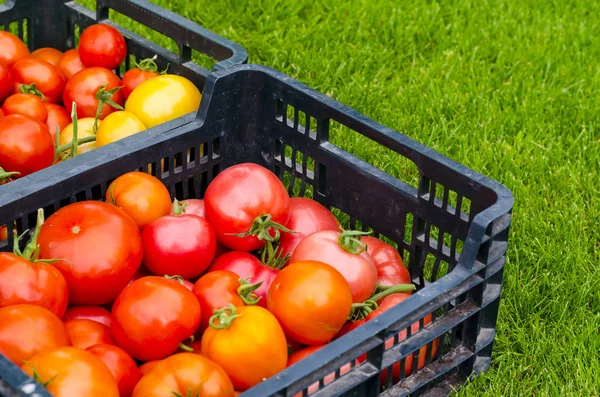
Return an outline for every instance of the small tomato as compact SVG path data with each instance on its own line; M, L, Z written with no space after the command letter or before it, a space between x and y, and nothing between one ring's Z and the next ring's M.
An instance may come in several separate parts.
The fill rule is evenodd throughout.
M97 146L100 147L130 136L142 131L146 129L145 125L132 113L125 111L115 111L107 116L102 122L97 131L96 136L97 137L96 142Z

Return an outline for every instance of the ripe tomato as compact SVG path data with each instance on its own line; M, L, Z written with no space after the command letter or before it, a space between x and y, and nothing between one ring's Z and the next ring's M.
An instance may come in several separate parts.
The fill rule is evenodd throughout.
M48 117L48 113L41 98L35 95L24 93L18 93L10 96L6 99L2 107L2 110L5 115L16 114L27 116L42 123L45 123Z
M70 49L65 52L62 56L57 64L58 69L65 75L67 79L71 79L74 75L85 68L79 57L79 53L77 49Z
M44 105L48 115L46 120L46 124L51 135L54 140L57 132L60 134L65 128L71 124L71 118L65 108L59 105L45 102Z
M31 56L36 58L47 62L55 66L57 65L60 59L63 55L62 52L54 48L48 47L43 47L45 48L40 48L32 52Z
M144 123L147 128L150 128L198 110L201 99L201 93L195 85L185 78L181 76L167 74L155 77L145 81L135 88L129 96L124 109L134 114Z
M97 138L96 142L98 147L103 146L127 137L133 135L146 129L144 125L136 116L129 112L125 111L115 111L107 116L99 127L96 134Z
M0 308L0 353L19 366L40 352L51 348L70 345L67 331L61 320L55 315L43 307L29 304L19 304Z
M95 136L93 130L95 119L89 117L78 120L77 125L77 140L79 141L83 138ZM74 128L72 123L63 129L59 136L58 146L70 145L73 139ZM93 141L77 145L76 155L81 155L97 148L97 141ZM69 149L61 153L63 154L58 157L62 160L66 159L70 153L70 149ZM102 121L99 121L99 125L101 125Z
M325 343L331 340L342 327L351 311L352 303L352 295L350 287L341 273L334 268L321 262L313 261L303 261L290 264L281 271L271 285L268 295L268 309L276 316L289 338L306 345L316 345Z
M107 326L95 321L84 319L75 319L73 320L65 321L65 326L69 334L72 346L83 349L100 344L115 344L110 328Z
M139 367L140 373L144 376L151 372L162 360L153 360L147 362L143 364Z
M4 241L8 239L8 230L6 226L0 226L0 241Z
M250 253L241 251L232 251L223 254L213 262L208 271L213 272L219 270L228 270L238 275L238 277L245 279L251 283L255 284L262 283L258 289L254 291L259 300L258 305L267 308L267 294L272 283L280 270L265 265L258 259Z
M66 78L54 65L39 59L32 57L28 57L20 60L15 63L11 71L12 77L14 81L14 93L21 93L21 85L35 85L35 88L44 95L43 100L47 102L56 103L60 102L66 82Z
M298 244L303 238L315 232L325 230L340 231L340 223L330 211L322 205L314 200L306 198L299 197L290 199L290 214L289 219L285 225L289 229L297 233L292 233L282 232L279 246L282 250L281 256L291 255Z
M4 64L10 68L19 60L23 58L27 57L31 54L28 49L24 43L16 36L8 31L4 31L0 30L0 64Z
M147 80L160 75L156 64L153 59L144 59L136 67L129 70L124 74L122 79L123 89L123 95L127 100L133 90L143 82Z
M287 344L285 335L275 316L265 309L258 306L248 306L236 307L232 305L217 311L209 322L209 326L204 333L202 339L202 354L221 366L230 378L236 390L244 391L285 369L287 361Z
M49 217L42 227L39 235L40 259L61 259L53 263L65 277L69 290L69 304L101 305L113 301L135 273L141 264L142 256L141 236L137 227L131 218L115 206L100 201L85 201L72 204L62 208Z
M265 241L275 241L289 217L290 198L284 185L273 173L260 165L249 163L243 163L228 168L215 177L208 187L204 198L206 219L214 226L218 241L227 247L235 250L248 251L256 250L264 246Z
M71 397L75 396L96 397L120 397L117 383L110 371L98 357L87 351L72 347L61 347L44 351L31 359L22 367L23 371L30 376L35 378L40 384L44 384L48 392L55 397Z
M72 306L68 308L63 318L64 322L77 319L84 319L94 321L104 325L110 327L111 323L111 315L109 311L104 308L100 306L88 306L85 305L81 306Z
M171 397L175 396L228 397L234 397L234 392L232 382L222 368L204 356L192 353L178 353L157 363L151 371L142 377L133 392L133 397Z
M308 260L315 260L323 262L335 268L344 276L351 288L354 303L359 303L364 301L372 295L377 285L377 270L373 261L364 246L357 243L351 232L339 232L327 230L314 233L306 237L298 244L291 257L290 263Z
M395 248L379 239L371 236L363 236L360 241L367 246L367 251L371 257L377 269L378 277L378 285L383 286L390 286L400 284L407 284L411 282L410 274L398 252Z
M205 218L205 208L204 201L199 199L189 199L187 200L180 201L180 206L182 210L186 214L191 214L199 216ZM171 213L173 216L175 208L176 210L178 206L173 206Z
M163 277L148 276L135 281L125 287L114 303L112 310L112 322L111 327L115 341L137 360L147 361L165 358L177 350L181 342L192 336L198 327L201 317L201 311L200 306L194 294L175 280L170 280Z
M20 177L22 177L52 165L54 157L54 143L48 129L45 125L26 116L20 115L10 115L3 117L0 121L0 165L5 171L18 172Z
M12 94L14 86L14 82L13 82L9 67L0 62L0 103L10 95Z
M95 117L99 103L97 96L98 92L103 89L103 104L99 118L101 120L117 109L110 102L122 107L124 100L120 89L111 94L112 90L120 87L120 79L113 72L108 69L97 67L92 67L80 71L70 78L65 87L63 95L63 103L70 115L74 101L77 105L77 114L78 118L91 117Z
M120 397L130 397L136 385L141 378L141 374L135 362L131 356L120 347L108 344L100 344L87 348L86 350L98 357L109 369L117 382L119 391Z
M106 201L111 203L123 209L127 214L131 216L141 229L145 228L148 224L161 217L170 214L172 205L170 193L160 180L148 174L140 172L129 172L119 177L112 182L107 190L106 197Z
M108 69L117 69L127 56L127 48L124 38L118 30L111 26L106 24L94 24L85 29L80 37L78 49L82 63L87 67L102 67Z

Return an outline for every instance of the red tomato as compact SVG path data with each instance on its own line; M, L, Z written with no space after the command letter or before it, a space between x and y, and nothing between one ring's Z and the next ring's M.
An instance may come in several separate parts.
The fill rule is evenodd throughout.
M46 120L46 124L54 140L56 135L56 134L61 132L72 122L71 118L69 114L64 107L54 104L45 102L44 105L47 112L48 116Z
M203 218L196 215L179 214L177 215L167 215L155 220L143 229L142 236L145 266L153 273L160 276L165 275L178 275L184 278L196 278L209 266L214 257L216 249L216 238L212 226Z
M300 198L290 198L290 216L288 221L285 226L289 229L297 233L292 233L282 232L279 246L282 250L281 256L291 255L298 244L303 238L315 232L325 230L340 231L340 223L329 210L319 203L311 199L298 197Z
M70 306L67 310L63 318L64 322L77 319L82 319L94 321L104 325L110 327L111 323L111 315L109 311L104 308L100 306Z
M10 96L6 99L2 107L2 110L5 115L16 114L27 116L42 123L45 123L48 117L48 113L41 98L35 95L24 93L18 93Z
M205 208L204 201L199 199L189 199L187 200L180 201L180 205L184 213L189 215L191 214L199 216L205 218ZM173 206L170 214L173 215L175 206Z
M58 69L65 75L67 79L71 79L74 75L85 68L80 59L78 49L70 49L64 53L57 64Z
M61 259L53 264L63 273L69 287L69 304L101 305L113 301L135 273L141 264L142 254L141 237L136 223L120 209L107 203L96 201L85 201L72 204L62 208L49 217L42 227L39 235L40 259Z
M117 69L127 56L127 48L124 38L119 31L110 25L102 24L94 24L85 29L80 37L78 49L82 63L87 67L102 67L108 69Z
M258 259L248 252L236 251L232 251L224 254L215 260L207 272L213 272L219 270L228 270L236 274L241 278L245 279L249 282L255 284L262 283L258 289L253 292L259 297L258 305L267 308L267 294L272 283L280 270L266 266Z
M0 167L7 171L14 172L18 172L20 177L22 177L52 165L54 157L54 143L48 129L45 125L26 116L20 115L9 115L4 117L0 121Z
M287 190L280 180L270 171L260 165L248 163L233 166L225 170L215 177L208 187L204 198L206 218L214 228L219 242L231 249L243 251L251 251L256 250L264 246L265 241L274 241L289 218L290 199ZM245 238L230 234L246 234Z
M29 304L20 304L0 308L0 353L19 366L40 352L51 348L70 345L67 331L61 320L55 315L43 307Z
M153 360L145 363L139 367L140 373L141 371L142 376L144 376L151 372L162 360Z
M340 233L328 230L314 233L306 237L298 244L291 257L290 263L308 260L314 260L323 262L337 269L346 279L352 290L353 302L358 303L365 301L373 294L377 284L377 270L372 259L364 247L356 246L355 239L350 235L346 236L348 232Z
M97 93L104 87L103 92L106 99L121 107L124 105L124 99L119 89L111 95L109 91L119 87L121 83L117 75L108 69L97 67L93 67L82 70L70 78L65 87L63 97L63 103L70 115L73 106L73 102L77 102L77 114L78 118L90 117L94 118L99 104L99 99L97 99ZM101 120L117 109L105 101L101 109L99 120Z
M410 273L404 264L397 250L390 245L377 238L369 236L363 236L360 241L367 246L367 251L373 260L377 269L378 277L378 285L383 286L390 286L400 284L406 284L411 283Z
M133 90L144 81L160 75L158 68L153 58L141 60L136 66L136 67L129 70L124 74L122 79L123 87L123 94L127 100Z
M234 397L234 392L232 383L222 368L204 356L192 353L178 353L157 363L140 381L134 389L133 397L165 397L180 396L185 397L189 396L212 397Z
M330 341L344 325L352 307L352 292L347 282L340 272L334 268L321 262L313 261L303 261L290 264L281 271L271 285L267 298L269 310L276 316L283 328L288 338L306 345L318 345Z
M95 397L120 397L117 383L110 371L102 361L90 352L72 347L62 347L44 351L31 359L22 368L25 373L32 377L36 374L39 383L46 384L45 388L53 397L72 397L76 396Z
M24 43L16 36L8 31L4 31L0 30L0 64L4 64L10 68L19 60L23 58L27 57L31 54L28 49Z
M11 71L12 77L14 81L14 93L21 93L21 85L31 85L35 84L35 88L44 95L43 100L47 102L56 103L60 102L66 82L66 78L56 67L49 63L33 57L29 57L20 60L15 63Z
M83 349L100 344L115 344L110 328L107 326L95 321L84 319L75 319L73 320L65 321L65 326L69 334L72 346Z
M136 359L147 361L165 358L177 350L181 342L192 336L198 327L201 317L201 311L200 306L194 294L176 281L160 277L150 276L139 279L128 285L121 293L113 305L112 312L113 320L111 326L115 341Z
M45 47L36 50L31 53L31 56L47 62L55 66L57 65L59 61L63 54L62 52L54 48L49 47Z
M142 375L132 357L120 347L108 344L100 344L87 348L86 350L98 357L109 369L117 382L119 390L120 397L127 397L131 396L132 392Z
M285 369L287 361L287 344L284 332L274 315L264 308L257 306L246 306L238 307L230 306L215 312L214 316L202 337L202 354L221 366L230 378L236 390L244 391Z
M0 62L0 103L10 95L12 94L14 86L14 82L13 82L9 67L5 65Z

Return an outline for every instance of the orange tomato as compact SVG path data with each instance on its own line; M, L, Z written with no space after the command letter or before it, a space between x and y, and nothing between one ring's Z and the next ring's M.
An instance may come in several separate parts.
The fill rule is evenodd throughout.
M265 309L259 306L250 306L236 307L232 305L216 312L202 338L202 354L221 366L229 376L236 390L244 391L285 369L288 357L287 350L287 342L284 333L275 316Z
M267 298L268 309L276 316L289 338L306 345L316 345L325 343L332 339L344 325L351 310L352 302L352 293L347 281L340 272L330 266L318 261L301 261L289 265L282 270L273 281L269 290Z
M0 52L0 63L4 64L10 68L19 60L23 58L28 57L30 53L26 45L22 42L20 38L13 34L7 31L0 31L0 49L2 49Z
M30 359L21 369L30 376L35 377L39 383L44 384L48 392L55 397L72 397L76 396L95 397L119 397L119 392L116 380L104 363L90 352L72 347L63 347L47 350Z
M133 397L162 397L185 396L218 397L234 397L234 391L232 383L223 369L204 356L192 353L177 353L157 363L152 370L142 377L133 392Z
M55 66L56 66L63 55L62 52L54 48L48 47L43 47L45 48L40 48L32 52L31 55L32 56L45 61Z
M47 119L48 113L41 98L35 95L26 93L19 93L11 95L7 98L2 106L2 110L5 115L15 114L19 114L27 116L44 124Z
M39 353L52 348L69 345L69 339L67 331L61 320L54 314L42 307L29 304L20 304L0 308L0 353L19 366Z
M139 367L140 373L141 371L142 376L144 376L151 372L162 360L153 360L145 363Z
M45 123L48 127L50 133L54 140L57 132L60 134L66 127L70 125L72 121L70 116L64 107L59 105L45 102L44 105L48 115Z
M119 177L112 182L108 188L106 195L106 201L114 204L124 210L127 214L131 216L138 226L142 229L153 221L163 216L170 214L172 205L170 193L160 180L148 174L140 172L129 172Z
M72 346L82 349L86 349L99 344L108 344L115 345L115 342L112 336L110 327L92 320L82 319L75 319L67 321L64 323L70 337Z
M120 397L130 397L135 386L142 376L135 362L131 356L121 348L117 346L108 344L99 344L85 349L101 359L111 372L117 382L119 390Z
M77 49L70 49L64 53L57 64L58 69L69 79L78 72L86 68L85 67L80 60L79 53Z

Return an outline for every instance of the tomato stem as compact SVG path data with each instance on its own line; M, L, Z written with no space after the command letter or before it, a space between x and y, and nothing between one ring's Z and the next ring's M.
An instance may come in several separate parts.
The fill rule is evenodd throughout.
M187 207L187 203L182 203L176 199L174 199L173 206L173 215L175 216L179 216L186 213L185 208Z
M283 268L290 258L289 253L282 257L283 249L280 247L274 248L273 243L268 241L267 240L264 247L260 250L261 256L261 261L265 266L274 268L279 270Z
M65 159L72 158L78 155L78 147L83 144L96 141L96 136L85 137L78 140L78 121L76 108L77 106L74 101L73 104L71 115L72 120L73 132L71 139L71 142L61 146L58 146L59 139L57 134L55 145L55 152L54 163L63 153L68 152Z
M289 229L288 229L282 225L272 221L272 215L266 214L255 218L250 229L247 232L234 234L228 234L238 237L243 237L256 236L260 241L277 242L280 238L280 230L289 233L298 233ZM270 229L274 229L274 236L271 236Z
M96 94L96 98L98 101L98 106L96 112L93 128L94 135L96 134L98 129L98 121L101 114L103 108L105 104L107 104L116 109L120 110L124 110L124 108L113 101L111 96L123 87L116 87L110 90L106 91L106 84L98 90Z
M168 275L164 275L164 278L171 280L177 281L178 282L183 286L185 286L184 279L184 278L178 275L172 275L174 276Z
M158 67L156 63L157 55L155 55L151 58L148 58L144 59L138 63L136 61L136 67L142 71L152 72L156 72L158 71Z
M187 352L194 352L194 349L189 346L188 346L182 342L179 344L179 348Z
M56 378L58 374L57 374L52 377L47 381L43 381L43 380L39 374L34 366L32 364L33 379L38 383L44 387L46 387ZM29 362L25 361L26 364L30 364L31 365Z
M236 314L236 307L231 303L227 306L213 311L213 316L210 317L209 322L209 326L216 329L225 329L230 327L236 317L242 316L240 314Z
M414 290L417 288L412 284L398 284L387 287L379 287L384 289L383 290L361 303L353 303L351 311L348 317L348 321L354 322L366 318L370 313L378 308L377 302L387 296L396 293L400 293L409 292Z
M44 96L43 93L38 90L35 83L29 85L25 84L21 84L20 88L20 92L37 96L44 100Z
M19 175L21 174L18 172L9 172L5 171L1 166L0 169L0 185L12 181L12 176Z
M258 303L261 297L254 293L263 283L262 281L258 283L254 284L250 283L249 278L239 278L240 285L237 290L237 292L240 297L246 305L254 305Z
M372 233L370 231L368 232L345 230L342 229L342 231L339 235L338 239L338 243L346 252L357 255L361 254L367 250L367 245L360 241L361 236L369 235Z

